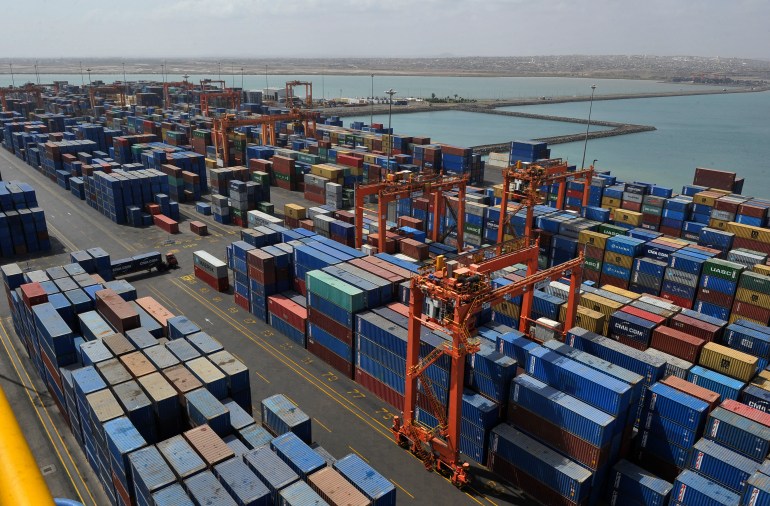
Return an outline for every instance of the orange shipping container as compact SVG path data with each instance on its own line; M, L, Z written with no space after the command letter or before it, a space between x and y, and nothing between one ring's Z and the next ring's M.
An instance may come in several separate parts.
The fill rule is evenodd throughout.
M164 328L164 333L167 333L167 320L176 316L150 296L145 297L139 298L134 301Z

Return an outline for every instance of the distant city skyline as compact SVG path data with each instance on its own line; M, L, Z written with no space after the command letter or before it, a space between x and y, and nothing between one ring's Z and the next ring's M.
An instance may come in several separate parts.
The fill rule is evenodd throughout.
M78 0L63 2L29 0L4 9L0 45L0 57L52 58L63 57L212 57L308 57L405 57L646 54L663 56L682 55L770 59L770 32L765 25L770 17L770 3L765 0L647 0L643 2L627 0L585 0L581 2L505 0L184 0L113 2Z

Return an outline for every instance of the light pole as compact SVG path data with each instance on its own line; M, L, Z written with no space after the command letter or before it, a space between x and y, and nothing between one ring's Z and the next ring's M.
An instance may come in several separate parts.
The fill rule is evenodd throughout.
M587 125L584 143L584 147L581 165L581 169L585 168L584 166L587 146L588 136L589 131L590 127L592 107L592 104L596 87L595 83L594 85L590 85L592 90L589 108L589 112Z
M392 154L393 137L391 128L392 112L393 96L398 92L392 89L383 92L389 96L389 111L388 134L388 153L387 168L390 172L390 162Z
M122 63L123 74L124 82L123 80L124 88L124 95L127 97L128 95L128 91L126 79L125 66L125 62ZM127 102L127 98L126 99Z
M83 87L84 85L84 80L83 71L82 60L80 63L80 67L81 83Z
M374 99L374 74L371 74L371 98L370 119L370 128L371 128L373 121Z
M245 90L244 89L244 67L242 67L240 68L241 74L241 91Z
M9 61L10 72L12 80L12 86L15 87L15 82L13 70L12 62Z
M221 81L221 62L218 62L218 80Z
M34 65L36 77L36 81L39 86L40 83L38 68L38 63L36 59L35 64L35 65Z
M92 85L91 76L92 69L90 67L86 69L87 74L88 72L89 80L89 87L93 86Z

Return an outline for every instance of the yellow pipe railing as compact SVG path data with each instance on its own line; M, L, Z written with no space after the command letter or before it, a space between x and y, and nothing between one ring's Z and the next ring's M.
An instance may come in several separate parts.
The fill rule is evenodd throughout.
M21 505L54 506L54 500L42 475L2 388L0 388L0 506L17 506Z

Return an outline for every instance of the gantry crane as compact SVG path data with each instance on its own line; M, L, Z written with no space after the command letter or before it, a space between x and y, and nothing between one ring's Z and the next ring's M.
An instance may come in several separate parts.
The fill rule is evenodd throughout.
M519 162L515 165L503 169L503 188L497 242L502 243L505 237L505 230L511 216L515 215L521 209L526 207L527 213L524 236L530 237L533 218L533 210L535 205L544 202L544 198L540 193L540 188L554 183L561 182L557 199L557 208L562 210L566 193L566 182L568 178L578 179L583 178L585 182L582 199L582 206L588 205L590 186L594 171L593 165L586 169L568 172L567 163L558 158L533 164L523 164ZM509 201L515 201L514 206L509 206Z
M276 123L284 121L293 121L302 123L308 136L313 137L318 116L317 112L294 110L286 114L276 115L266 115L242 118L238 118L232 114L213 119L212 130L212 140L214 144L217 158L221 158L225 164L229 159L230 151L228 137L234 128L241 126L261 126L261 141L263 145L275 145L277 136Z
M33 97L36 103L38 108L42 108L43 104L42 95L45 90L44 86L37 85L30 83L25 84L25 85L17 87L6 87L0 88L0 102L4 111L7 111L7 98L9 95L18 96L24 96L28 100Z
M525 327L530 315L535 284L545 280L554 280L570 275L570 289L564 328L571 328L575 319L578 289L582 275L582 253L577 259L537 272L538 241L525 237L513 241L510 245L501 245L497 251L507 251L488 260L458 268L450 275L442 256L437 259L435 267L412 277L411 281L406 366L405 402L402 417L394 417L391 429L398 445L409 449L422 460L426 468L447 474L455 485L461 487L470 483L469 465L460 460L459 451L465 356L479 351L480 339L472 337L474 317L486 305L492 305L523 294L520 325ZM433 391L426 369L443 355L449 355L451 363L448 407L444 407ZM506 286L491 288L492 273L515 263L527 264L527 277ZM421 326L447 333L452 339L420 359ZM418 381L439 424L431 429L415 421L417 403ZM426 299L430 301L428 314L424 313Z
M286 105L289 107L295 107L294 98L294 87L299 86L305 86L305 108L313 108L312 93L312 82L295 80L293 81L287 81L285 85L286 101Z
M231 89L227 89L225 80L211 80L207 79L200 82L201 86L200 101L202 114L209 117L209 106L211 101L218 99L222 99L226 100L231 109L239 109L241 102L241 92Z
M194 90L194 84L188 81L182 81L180 82L163 82L163 92L164 108L168 110L170 106L170 102L169 87L177 87L182 88L186 90Z
M112 85L104 85L102 86L89 86L89 93L91 109L92 111L95 106L95 98L97 93L105 97L111 97L122 107L126 105L126 91L124 86Z
M356 247L360 248L363 243L363 231L364 197L371 195L378 195L378 210L377 214L378 232L378 248L384 250L386 238L386 221L388 204L398 199L405 198L409 199L415 198L415 194L419 193L432 199L434 208L431 240L440 242L440 223L444 219L447 207L443 192L456 189L458 193L457 230L457 239L458 245L463 245L463 234L465 210L465 198L468 176L449 176L439 173L425 172L417 175L409 174L410 178L400 179L391 174L387 180L357 186L355 194L356 203L355 207Z

